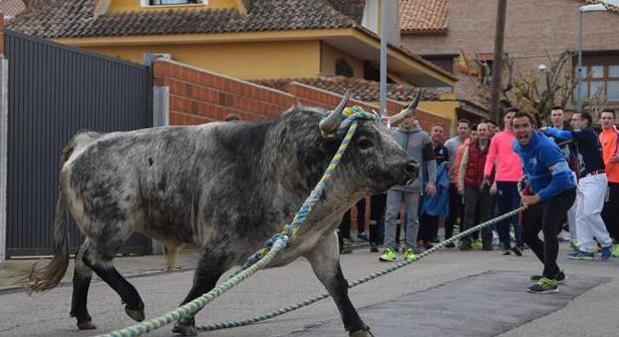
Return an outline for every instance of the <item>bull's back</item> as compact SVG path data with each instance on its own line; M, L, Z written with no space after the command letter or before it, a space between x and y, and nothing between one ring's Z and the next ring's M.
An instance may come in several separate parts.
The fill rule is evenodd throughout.
M92 235L115 230L120 231L120 236L127 236L136 231L141 232L155 231L155 236L172 234L178 240L187 241L191 234L190 226L186 222L189 217L189 211L183 201L193 193L190 179L196 144L200 141L202 133L199 127L166 127L105 134L81 134L74 137L72 150L66 153L67 159L62 171L67 187L66 197L70 200L71 212L85 235Z

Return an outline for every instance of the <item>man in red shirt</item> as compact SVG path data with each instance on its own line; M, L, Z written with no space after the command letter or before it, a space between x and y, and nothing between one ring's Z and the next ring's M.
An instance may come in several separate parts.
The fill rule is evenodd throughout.
M483 184L483 172L489 147L489 128L487 123L480 123L477 127L477 140L472 142L464 151L458 174L458 192L464 196L464 202L465 208L461 232L471 228L476 224L485 221L489 218L491 207L489 188L489 184ZM492 250L492 229L488 227L482 230L482 250ZM473 248L471 244L471 237L465 237L460 242L460 250L470 250ZM473 239L478 235L472 234Z

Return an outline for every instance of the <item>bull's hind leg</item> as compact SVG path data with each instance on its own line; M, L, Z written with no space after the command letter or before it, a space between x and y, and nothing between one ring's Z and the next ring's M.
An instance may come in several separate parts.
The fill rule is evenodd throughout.
M96 326L91 323L91 317L87 309L87 297L93 271L83 263L83 257L88 245L88 238L82 245L75 259L75 263L73 279L73 289L71 310L70 315L77 319L77 325L80 330L85 330L96 329Z
M86 248L83 259L84 264L91 269L104 281L113 289L118 293L125 305L125 310L128 316L137 321L143 321L145 318L143 302L138 292L117 270L112 262L114 256L119 250L124 240L116 236L112 237L108 236L107 240L89 241L92 243Z
M229 268L232 255L224 246L217 247L208 247L203 249L198 266L194 274L193 285L190 291L180 306L188 303L213 289L219 279ZM178 333L184 336L193 336L197 334L195 326L195 319L192 317L180 321L173 327L173 332Z
M348 283L342 273L339 261L339 251L337 233L333 234L322 240L311 250L307 257L316 275L326 288L334 300L339 310L345 329L349 332L351 337L369 337L373 336L370 332L368 326L363 322L350 300L348 294Z

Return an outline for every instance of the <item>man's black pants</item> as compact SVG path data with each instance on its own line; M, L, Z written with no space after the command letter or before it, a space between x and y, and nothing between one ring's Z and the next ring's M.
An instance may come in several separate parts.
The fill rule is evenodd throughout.
M457 193L457 189L455 184L449 183L449 215L445 223L445 239L450 239L453 235L454 227L456 223L458 218L462 219L464 212L463 201L461 196Z
M610 182L608 185L608 189L609 197L604 206L602 217L605 223L608 232L615 242L615 243L619 243L619 183Z
M557 239L558 230L566 220L568 211L574 203L576 195L576 190L572 189L564 192L550 199L531 206L523 212L523 237L524 241L531 249L544 265L543 276L552 279L561 271L556 262L559 248L558 237ZM544 241L541 241L538 235L541 230L544 236Z
M469 229L479 224L488 220L491 209L491 202L489 190L489 185L484 185L481 189L467 186L465 186L464 203L464 214L463 218L461 232ZM492 228L488 227L482 229L482 240L484 245L491 246L492 242ZM475 239L479 236L477 231L464 239L469 241Z

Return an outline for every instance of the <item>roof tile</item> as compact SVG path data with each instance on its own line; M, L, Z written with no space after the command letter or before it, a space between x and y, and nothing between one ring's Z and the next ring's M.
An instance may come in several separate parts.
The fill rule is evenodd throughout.
M447 30L447 0L402 0L400 3L400 28L403 33L445 33Z
M183 10L173 9L162 11L136 11L104 14L95 19L93 15L97 0L57 0L38 4L16 17L9 27L31 35L47 38L106 36L151 35L197 33L216 33L285 30L310 29L352 28L358 25L355 21L321 0L255 0L247 13L243 14L234 9Z
M18 14L24 10L26 9L26 7L22 0L0 0L0 12L4 14L6 16L12 17Z
M287 86L293 81L339 94L343 94L349 89L351 89L353 98L362 101L370 102L379 100L379 82L341 76L320 76L320 77L255 80L252 82L287 92ZM390 99L403 102L410 101L414 92L416 87L409 85L387 84L387 97ZM424 89L422 100L432 100L437 99L442 92L432 89Z

